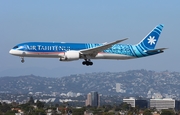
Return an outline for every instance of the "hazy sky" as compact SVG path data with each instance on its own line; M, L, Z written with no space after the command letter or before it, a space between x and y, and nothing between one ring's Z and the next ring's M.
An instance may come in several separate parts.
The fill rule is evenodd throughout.
M147 1L141 0L123 0L125 1L117 0L41 0L0 0L0 40L1 38L0 47L1 45L0 51L1 55L0 60L0 76L8 75L15 76L17 75L32 74L44 76L50 76L52 73L52 77L56 76L71 75L69 74L79 73L102 72L108 71L112 72L123 71L138 69L145 69L159 71L169 70L170 71L176 71L180 72L179 68L180 52L179 50L180 46L180 6L179 8L180 1L178 0L171 1L167 0L151 0ZM123 61L111 60L92 60L95 65L88 67L81 64L82 60L71 62L59 62L59 59L25 58L25 64L20 63L20 58L9 54L9 50L14 46L22 42L33 41L50 41L73 42L98 43L111 42L118 39L129 38L124 44L135 44L137 43L158 24L163 24L165 25L157 45L156 47L160 48L164 47L169 48L165 53L153 56L137 59Z

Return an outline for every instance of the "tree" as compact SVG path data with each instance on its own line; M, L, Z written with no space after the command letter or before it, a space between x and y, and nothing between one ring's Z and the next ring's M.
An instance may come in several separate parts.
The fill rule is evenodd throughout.
M131 107L131 105L126 103L127 102L124 102L120 104L120 108L123 110L129 110Z
M143 115L152 115L151 111L148 109L146 109L143 113Z
M36 109L38 110L34 110L34 115L46 115L45 110L41 109Z
M55 106L56 108L59 107L59 104L56 103Z
M31 105L35 104L34 103L34 100L32 96L31 95L29 102L27 102Z
M16 111L9 111L4 114L5 115L15 115Z
M110 112L106 112L101 115L114 115L116 113Z
M4 102L0 107L0 111L4 113L5 113L10 110L11 110L11 109L10 105Z
M161 114L159 115L175 115L175 113L171 110L162 110Z
M44 103L38 100L37 100L36 104L38 108L43 108L44 107Z
M84 108L79 108L81 109L73 109L72 111L73 115L84 115Z
M33 111L34 108L32 106L31 107L29 103L25 103L27 104L22 104L18 106L26 113L30 113L29 112Z

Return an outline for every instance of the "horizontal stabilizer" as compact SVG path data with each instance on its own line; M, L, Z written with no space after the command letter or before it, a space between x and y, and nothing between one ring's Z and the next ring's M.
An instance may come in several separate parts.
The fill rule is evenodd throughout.
M143 52L150 53L159 53L164 52L165 49L168 49L166 48L157 48L159 49L150 50L146 50Z

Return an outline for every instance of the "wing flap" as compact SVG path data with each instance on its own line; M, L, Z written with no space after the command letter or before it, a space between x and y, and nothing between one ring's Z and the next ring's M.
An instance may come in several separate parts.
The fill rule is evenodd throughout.
M129 38L124 38L126 39L119 40L109 43L104 44L104 45L93 48L81 50L80 52L83 54L92 54L96 55L98 53L111 47L116 44L128 39Z

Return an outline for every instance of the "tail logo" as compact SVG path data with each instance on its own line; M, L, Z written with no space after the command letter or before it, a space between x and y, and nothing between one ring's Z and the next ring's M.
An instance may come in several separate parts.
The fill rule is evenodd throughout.
M159 25L157 25L149 34L145 36L143 40L139 41L141 42L136 45L141 48L143 50L145 50L154 49L158 41L158 40L163 28L163 25L161 24Z
M146 40L148 40L148 44L152 45L155 44L156 40L155 38L154 40L155 36L151 37L153 36L148 36L150 37Z

